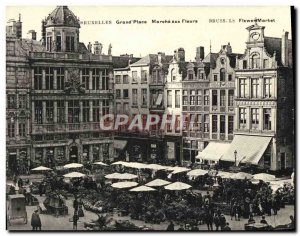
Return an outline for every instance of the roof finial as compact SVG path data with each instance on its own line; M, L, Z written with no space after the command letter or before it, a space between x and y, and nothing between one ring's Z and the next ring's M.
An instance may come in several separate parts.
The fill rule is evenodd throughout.
M210 41L210 54L211 52L211 39Z

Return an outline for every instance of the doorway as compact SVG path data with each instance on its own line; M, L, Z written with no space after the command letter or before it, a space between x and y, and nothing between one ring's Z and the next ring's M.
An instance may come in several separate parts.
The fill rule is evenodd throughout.
M280 160L281 166L281 170L285 170L286 168L286 153L284 152L282 153L280 153Z
M78 147L76 146L71 146L70 148L69 157L70 163L78 163Z

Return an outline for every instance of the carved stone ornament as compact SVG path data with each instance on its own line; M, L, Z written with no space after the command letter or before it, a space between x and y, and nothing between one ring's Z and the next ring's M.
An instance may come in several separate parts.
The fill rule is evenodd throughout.
M77 93L77 92L81 94L85 93L85 89L83 85L80 82L80 78L79 69L73 68L72 69L68 69L68 80L69 81L65 82L65 92L69 94L72 93Z

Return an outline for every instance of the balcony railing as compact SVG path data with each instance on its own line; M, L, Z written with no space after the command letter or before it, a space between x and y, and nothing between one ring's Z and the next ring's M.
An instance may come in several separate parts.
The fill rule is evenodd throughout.
M90 131L101 131L99 122L94 122L92 123L69 123L63 124L59 123L53 124L33 124L32 127L32 132L35 133L51 133L70 132Z

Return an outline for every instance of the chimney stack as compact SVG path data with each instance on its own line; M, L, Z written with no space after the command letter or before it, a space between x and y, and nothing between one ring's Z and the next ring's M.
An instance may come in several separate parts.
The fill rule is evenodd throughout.
M94 46L94 53L95 55L99 55L100 53L100 45L98 41L95 41Z
M204 59L204 47L202 46L200 46L196 48L196 61L199 61Z
M37 31L31 30L27 33L30 34L31 34L31 38L32 40L36 40L37 33L35 32Z
M285 32L284 30L284 34L282 36L281 54L282 64L285 66L289 66L288 49L288 36L289 32Z
M21 18L21 14L19 14L19 18L17 23L16 21L16 37L19 39L23 38L22 37L22 25Z
M160 64L162 64L162 60L164 59L165 53L161 52L158 52L158 64L162 65Z
M184 48L179 48L177 54L178 52L178 61L183 62L185 61L185 52Z

